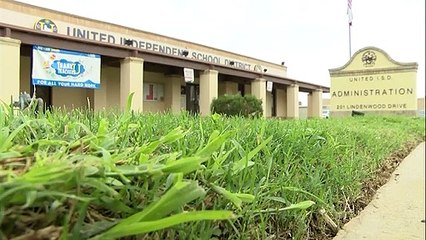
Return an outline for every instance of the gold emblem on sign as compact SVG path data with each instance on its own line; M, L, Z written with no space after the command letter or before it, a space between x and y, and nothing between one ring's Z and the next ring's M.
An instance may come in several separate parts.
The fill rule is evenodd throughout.
M255 65L254 67L254 71L258 72L262 72L262 66L260 65Z
M377 58L375 53L372 51L366 51L362 56L362 61L365 67L371 67L375 65L375 62Z
M58 31L58 29L56 25L52 20L46 19L42 19L38 21L37 21L34 26L34 29L47 32L57 33Z

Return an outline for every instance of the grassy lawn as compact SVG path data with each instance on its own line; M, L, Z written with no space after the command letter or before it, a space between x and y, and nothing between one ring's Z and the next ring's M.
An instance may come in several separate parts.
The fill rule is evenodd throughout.
M318 239L333 236L333 223L339 226L355 212L350 206L359 199L365 182L372 178L391 154L400 151L407 152L407 147L425 139L424 118L406 117L377 117L372 116L330 119L319 119L292 121L255 119L227 118L218 115L202 118L189 115L149 114L102 112L97 113L80 111L65 112L57 111L36 115L24 112L13 114L4 107L0 113L0 238L23 237L30 239L46 236L67 239L112 239L137 235L139 239L303 239Z

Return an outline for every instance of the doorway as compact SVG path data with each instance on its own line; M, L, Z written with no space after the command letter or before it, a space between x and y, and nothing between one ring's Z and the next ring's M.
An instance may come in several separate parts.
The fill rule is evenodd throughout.
M190 113L197 114L199 113L199 86L198 84L186 83L186 88L185 86L186 92L185 91L186 97L186 110L190 112Z
M277 101L276 96L277 96L276 92L276 88L273 88L271 93L272 95L272 104L271 115L272 117L276 117L277 116L276 112L277 114Z
M35 85L31 84L31 97L33 97L34 91L34 86L36 89L36 96L34 97L43 99L44 106L43 107L44 110L50 110L52 106L52 87L47 86Z
M245 95L245 84L242 83L238 83L238 91L243 98Z

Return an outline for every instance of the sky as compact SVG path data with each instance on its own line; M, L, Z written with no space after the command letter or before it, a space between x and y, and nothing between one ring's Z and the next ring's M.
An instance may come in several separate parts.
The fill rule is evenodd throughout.
M362 48L370 46L378 47L388 53L391 58L399 62L418 62L417 83L417 97L425 97L425 0L352 0L352 8L353 18L351 30L351 49L349 45L349 33L347 9L347 0L208 0L154 0L148 1L122 0L118 1L88 0L61 1L55 0L19 0L26 3L103 21L117 24L171 37L209 46L279 64L284 61L287 68L287 77L311 83L330 86L329 69L340 67L346 64L352 54Z

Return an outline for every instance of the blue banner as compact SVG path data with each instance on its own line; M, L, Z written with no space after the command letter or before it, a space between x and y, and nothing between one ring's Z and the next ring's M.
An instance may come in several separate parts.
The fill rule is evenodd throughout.
M100 87L100 72L101 68L100 55L52 48L34 45L33 48L33 59L32 82L35 85L39 85L57 87L67 87L90 88L96 89Z

